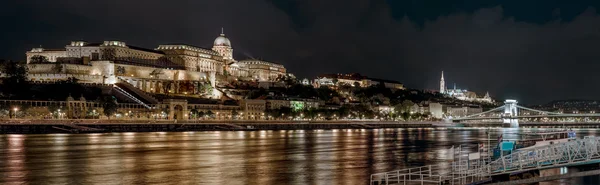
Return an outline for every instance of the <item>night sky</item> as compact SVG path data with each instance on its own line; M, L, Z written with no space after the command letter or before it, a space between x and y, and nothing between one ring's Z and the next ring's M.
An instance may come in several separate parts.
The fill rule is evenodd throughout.
M568 1L546 0L542 1L500 0L495 1L473 0L454 1L450 0L298 0L115 0L9 0L0 6L0 18L2 25L0 32L0 58L25 61L25 51L41 45L45 48L62 48L74 39L95 42L106 40L120 40L135 46L154 48L160 44L181 43L210 48L223 27L233 46L236 59L257 58L284 64L290 72L301 78L314 78L317 74L359 72L370 77L391 79L403 82L409 88L438 89L441 70L445 72L447 86L465 88L481 94L487 91L498 99L515 98L524 103L543 103L557 99L600 99L600 87L597 83L600 76L600 16L597 11L600 1Z

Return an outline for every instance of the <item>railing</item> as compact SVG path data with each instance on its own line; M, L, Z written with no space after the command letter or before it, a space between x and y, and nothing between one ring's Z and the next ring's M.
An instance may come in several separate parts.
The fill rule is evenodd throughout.
M147 109L151 109L151 107L135 97L124 90L117 86L114 86L114 89L119 93L120 93L128 98L141 105L147 108Z
M596 160L600 159L600 138L585 138L557 144L553 144L520 151L516 151L510 155L504 156L497 160L490 163L490 171L492 175L497 174L501 174L534 169L551 168L565 166L577 165L581 163L585 163L592 160Z
M557 144L553 144L532 148L525 150L518 150L509 155L504 156L494 161L490 162L486 159L478 160L461 160L458 162L453 162L450 167L445 167L438 165L433 165L399 170L390 172L371 174L371 185L390 184L412 184L416 183L425 184L440 184L444 183L451 184L466 184L490 180L490 176L511 173L522 172L537 169L542 169L587 164L592 161L600 161L600 137L590 137L582 139L575 139L571 141Z
M138 88L134 87L133 85L119 77L117 79L117 83L124 85L126 88L132 91L148 101L153 104L155 104L159 103L159 100L158 100L151 95L143 91Z
M438 184L444 180L449 179L449 174L442 174L438 171L446 169L439 165L431 165L425 166L405 169L389 172L373 174L371 176L371 185L379 185L386 184L384 185L393 184L404 184L414 182L418 182L422 184Z

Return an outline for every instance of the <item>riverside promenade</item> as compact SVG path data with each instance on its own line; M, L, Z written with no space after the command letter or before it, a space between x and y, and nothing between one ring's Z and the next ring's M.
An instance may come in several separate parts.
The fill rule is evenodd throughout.
M51 133L93 133L116 132L171 132L194 131L241 131L264 130L305 130L328 129L369 129L392 128L446 128L469 127L473 128L508 127L502 123L476 123L456 124L430 121L430 122L385 121L375 120L325 120L307 121L285 120L177 120L158 120L136 119L129 120L123 119L51 119L47 120L39 119L0 119L0 134L7 134L11 133L24 134ZM574 122L575 123L555 122L527 122L520 123L519 127L530 128L600 128L600 123Z
M180 131L238 131L261 130L302 130L325 129L367 129L390 128L431 128L441 126L436 122L404 122L365 120L340 120L318 121L300 121L278 120L177 120L103 120L86 119L78 120L20 120L0 120L0 133L20 133L24 134L47 133L92 133L115 132L158 132L171 131L175 132Z

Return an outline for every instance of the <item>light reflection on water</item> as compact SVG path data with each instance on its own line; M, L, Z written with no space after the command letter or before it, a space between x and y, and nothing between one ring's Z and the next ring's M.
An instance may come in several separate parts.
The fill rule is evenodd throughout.
M367 184L371 173L388 171L408 167L414 167L432 164L444 164L445 149L461 145L468 151L473 151L478 143L487 142L486 129L378 129L374 130L356 129L340 129L336 130L242 131L126 133L87 134L0 135L0 184L155 184L159 183L176 184ZM542 184L598 184L600 176L587 177L544 183ZM493 129L491 133L502 133L506 139L516 139L516 134L524 129ZM578 130L579 137L586 135L597 135L598 130ZM563 173L568 169L559 169Z

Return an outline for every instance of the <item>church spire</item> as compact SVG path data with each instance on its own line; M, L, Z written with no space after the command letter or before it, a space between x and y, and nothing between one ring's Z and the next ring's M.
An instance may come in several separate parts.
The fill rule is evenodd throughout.
M443 70L442 72L440 82L440 93L444 94L446 93L446 89L445 84Z
M221 30L221 34L219 35L224 36L225 36L224 32L224 28L222 26Z

